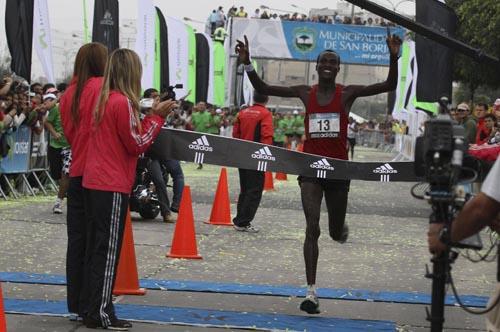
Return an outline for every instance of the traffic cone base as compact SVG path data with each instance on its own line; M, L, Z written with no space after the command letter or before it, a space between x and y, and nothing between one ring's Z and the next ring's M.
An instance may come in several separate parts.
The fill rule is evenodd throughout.
M230 203L228 187L227 175L227 171L224 166L221 170L216 192L213 203L209 220L204 222L204 223L208 224L226 226L233 226L231 218L230 207Z
M184 255L168 253L167 256L167 257L172 258L190 259L202 259L202 256L198 255L192 255L182 254Z
M145 295L146 291L144 288L140 288L139 284L133 235L130 212L128 209L125 223L125 227L122 246L120 253L119 261L115 283L113 291L113 295Z
M166 256L172 258L199 259L202 259L197 250L196 238L192 205L190 187L185 185L183 192L178 217L175 227L170 251Z
M274 188L273 177L272 172L265 172L265 179L263 191L272 191L276 190Z

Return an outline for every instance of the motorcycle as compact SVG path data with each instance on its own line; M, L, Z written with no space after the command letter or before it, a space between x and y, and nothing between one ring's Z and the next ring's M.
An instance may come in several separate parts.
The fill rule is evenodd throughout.
M145 157L140 157L137 163L135 182L130 197L130 210L139 213L142 218L147 219L154 219L160 214L160 207L156 192L156 190L151 178L148 168L149 162L149 158Z

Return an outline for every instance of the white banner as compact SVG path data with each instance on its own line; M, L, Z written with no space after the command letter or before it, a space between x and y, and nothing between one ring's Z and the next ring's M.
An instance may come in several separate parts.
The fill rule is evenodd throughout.
M231 32L232 38L231 37L232 44L228 46L230 50L234 50L237 40L243 41L243 37L246 35L249 41L250 49L250 53L255 56L261 57L280 58L293 58L288 48L285 35L281 21L248 19L242 18L233 18Z
M155 50L155 28L156 12L152 0L143 0L138 2L137 31L135 50L141 59L143 70L141 85L144 90L154 86L154 76L155 58L154 54Z
M55 81L53 65L52 44L51 39L49 15L48 11L47 0L34 0L34 7L33 30L33 44L43 69L45 75L49 83L56 83Z
M187 28L183 22L177 19L167 16L166 21L168 33L168 46L169 68L169 81L170 85L182 84L184 88L176 90L176 95L183 96L187 94L188 90L188 49L189 45Z

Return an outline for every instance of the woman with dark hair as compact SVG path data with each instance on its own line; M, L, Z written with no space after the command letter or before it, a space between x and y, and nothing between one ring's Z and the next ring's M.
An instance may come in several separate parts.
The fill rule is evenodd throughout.
M61 119L65 136L70 145L72 152L72 161L69 174L70 179L67 195L68 199L67 208L67 231L68 241L66 261L67 291L67 297L68 311L81 317L85 316L88 294L86 283L88 273L85 268L85 257L87 245L87 222L85 192L82 186L82 180L90 134L92 114L98 99L102 84L102 77L108 57L107 47L99 43L90 43L81 47L76 56L74 67L73 77L69 86L61 98L60 103Z
M92 131L86 158L83 180L83 185L88 192L89 219L87 226L91 235L88 243L92 246L87 249L89 269L89 297L87 314L84 318L84 324L89 328L104 328L125 330L132 325L128 322L117 318L113 307L112 296L128 205L129 197L135 177L135 172L138 156L147 150L159 133L167 115L177 106L175 101L169 100L159 103L159 98L156 99L151 112L141 121L139 117L139 99L141 88L142 65L136 53L127 49L117 49L112 53L106 66L102 88L97 105L94 111Z

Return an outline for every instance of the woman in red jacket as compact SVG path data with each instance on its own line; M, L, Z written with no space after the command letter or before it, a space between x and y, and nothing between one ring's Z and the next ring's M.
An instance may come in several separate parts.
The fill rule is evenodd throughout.
M88 328L103 328L124 329L131 327L130 323L116 317L112 301L112 290L114 285L129 199L135 175L135 171L138 155L145 152L159 133L167 115L176 105L175 101L156 102L153 106L152 113L139 121L139 98L141 91L141 82L142 68L140 60L136 53L127 49L118 49L111 54L105 70L103 86L93 118L94 122L90 138L83 178L83 187L88 189L89 219L90 248L89 271L89 283L92 287L89 294L88 312L83 321Z
M72 152L69 187L67 193L68 198L67 211L67 232L68 240L66 260L67 294L68 311L81 317L85 316L88 291L85 288L87 278L85 270L85 258L87 242L87 221L85 199L85 192L82 186L82 178L85 163L92 117L102 85L102 77L108 56L107 48L99 43L90 43L81 47L76 56L72 81L60 101L60 113L65 136L70 144Z

